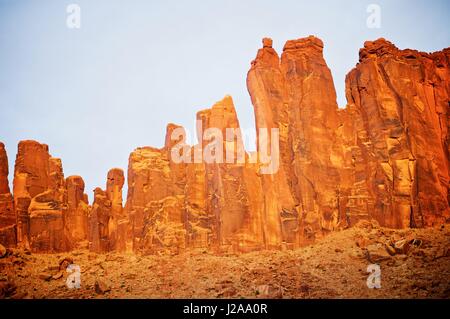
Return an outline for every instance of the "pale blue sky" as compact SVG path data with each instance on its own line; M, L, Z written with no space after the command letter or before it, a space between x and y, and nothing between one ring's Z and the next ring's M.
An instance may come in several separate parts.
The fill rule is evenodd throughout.
M435 51L450 46L450 1L364 1L358 0L336 1L241 1L120 1L108 0L50 1L0 0L0 140L6 144L10 163L10 179L19 140L32 139L47 143L53 156L62 158L65 175L81 175L85 180L89 197L96 186L105 187L107 171L113 167L127 168L129 153L138 146L149 145L159 147L163 145L166 123L173 122L189 128L194 126L196 111L210 106L228 93L233 96L242 128L254 127L253 111L246 87L246 74L264 36L273 37L275 49L280 53L285 40L314 35L323 39L325 58L333 74L340 106L345 106L344 87L345 74L358 62L358 51L365 41L385 37L401 48L408 47L425 51ZM81 8L81 29L67 29L66 24L66 5L77 2ZM381 29L370 29L366 27L367 6L372 3L381 5Z

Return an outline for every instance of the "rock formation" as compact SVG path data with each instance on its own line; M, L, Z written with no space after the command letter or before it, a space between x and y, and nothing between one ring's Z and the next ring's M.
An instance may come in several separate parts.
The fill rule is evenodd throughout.
M257 134L257 151L248 153L244 151L242 134L232 99L229 95L212 106L197 113L197 145L187 145L185 129L172 123L167 126L165 142L163 148L141 147L130 153L127 179L128 193L124 207L122 192L126 177L121 169L112 169L107 173L106 190L95 188L92 208L88 202L83 179L78 176L64 177L61 161L50 156L47 145L32 141L19 142L14 174L14 200L9 190L7 156L0 142L0 243L9 246L21 245L37 252L53 252L87 247L96 252L133 250L144 254L163 253L176 254L188 249L208 249L218 253L241 252L264 249L289 249L298 247L334 231L352 226L361 220L376 220L381 226L393 228L425 227L444 224L449 221L449 135L450 49L428 54L412 50L400 50L384 39L364 43L359 62L346 78L346 95L348 103L345 109L338 109L332 75L323 57L323 43L319 38L310 37L287 41L280 58L272 46L272 40L266 37L247 75L247 86L254 109Z
M268 214L273 216L272 224L281 223L284 237L276 239L296 245L322 235L322 231L330 231L336 229L339 222L340 169L342 165L342 153L341 146L337 141L336 131L339 126L338 111L335 91L330 71L322 56L323 42L314 37L288 41L284 47L281 60L272 47L272 40L263 39L263 47L258 53L248 74L247 83L255 110L256 127L271 127L278 128L280 133L280 153L282 168L276 176L263 176L263 183L267 185L264 179L274 179L279 192L272 194L265 192L266 200L270 205ZM283 205L275 205L277 201Z
M242 135L233 102L231 96L226 96L223 100L219 101L210 108L197 113L198 131L205 168L205 192L207 203L207 214L210 218L210 230L213 234L213 242L220 247L237 251L246 250L251 246L259 247L262 243L260 233L251 228L251 224L254 219L258 219L261 212L252 204L248 189L247 174L251 174L245 164L247 155L243 149Z
M123 170L116 168L109 171L107 177L106 192L100 188L94 189L94 200L92 208L89 213L88 223L89 241L89 247L92 251L99 252L106 252L116 250L121 251L125 251L127 247L129 223L128 216L124 213L122 203L122 188L124 184L124 175Z
M110 220L109 218L108 230L111 250L126 251L127 245L128 218L123 209L122 189L125 181L123 169L115 168L108 171L106 193L107 197L111 203Z
M65 238L63 221L64 219L65 204L64 177L62 171L61 160L51 157L48 151L48 146L34 141L23 141L19 143L15 165L14 180L14 202L16 210L17 224L18 242L33 251L38 251L51 252L65 250L67 242Z
M130 155L128 173L128 194L126 207L131 223L131 230L134 249L149 252L164 250L176 252L186 247L186 234L185 225L186 219L185 212L184 179L185 181L184 163L175 164L169 160L169 143L160 149L149 147L138 148ZM167 131L169 135L174 125L169 125ZM166 138L167 144L171 139Z
M346 77L346 89L349 132L354 149L355 166L354 166L351 204L348 205L350 215L365 213L376 219L384 226L396 228L431 226L444 223L449 216L449 114L450 70L449 65L450 49L430 54L411 50L399 50L391 42L381 39L371 42L366 42L360 52L360 63Z
M8 180L8 175L9 171L8 166L8 160L4 144L0 142L0 244L9 247L14 247L16 244L16 218L14 210L12 193L11 195Z
M83 193L84 183L80 177L70 177L65 181L61 160L50 156L48 146L34 141L28 140L19 142L15 165L14 180L14 197L15 217L17 221L17 241L20 246L30 249L35 252L59 252L82 246L81 242L86 239L86 213L88 209L87 198Z
M109 233L109 224L111 209L111 203L108 199L105 191L97 187L94 191L94 201L91 209L89 213L88 225L89 237L88 235L89 243L89 250L96 252L107 252L110 250Z
M82 248L87 246L88 234L88 223L89 207L87 194L84 194L85 184L81 176L70 176L66 179L67 197L67 209L64 220L65 232L67 238L72 248L78 247Z

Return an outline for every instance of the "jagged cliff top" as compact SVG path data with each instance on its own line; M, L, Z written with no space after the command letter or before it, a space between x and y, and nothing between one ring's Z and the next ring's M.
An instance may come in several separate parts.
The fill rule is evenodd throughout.
M390 41L384 38L380 38L373 41L367 41L364 43L364 47L360 49L359 54L359 62L362 62L368 59L373 57L380 58L388 56L396 56L400 58L412 59L424 57L433 59L442 54L448 54L449 48L445 48L439 51L431 52L429 53L407 48L405 49L400 49Z
M77 217L88 212L82 204L80 212L76 203L84 200L84 185L65 185L61 161L50 156L47 145L30 140L19 142L14 179L14 198L7 192L3 205L6 209L5 236L11 244L17 239L10 226L18 222L18 243L26 242L28 236L33 251L61 251L88 238L95 250L124 249L129 246L138 251L169 251L201 246L242 251L265 248L283 249L296 247L330 232L352 226L359 219L376 219L383 225L396 228L420 227L444 223L449 216L448 195L448 149L443 141L448 140L448 130L445 126L448 106L448 62L445 51L429 55L410 49L400 50L384 38L366 42L360 52L360 62L348 78L346 91L350 107L339 113L332 76L323 57L323 42L315 36L286 41L280 58L273 48L271 38L265 38L248 74L247 85L254 107L256 128L279 129L279 162L269 178L262 176L261 164L241 166L235 163L208 165L186 165L190 158L181 165L170 159L171 133L180 126L171 123L167 125L165 143L163 148L139 147L129 156L127 204L122 212L122 190L124 179L122 168L109 170L105 199L99 199L105 192L97 187L93 208L89 212L90 233ZM239 124L231 96L227 96L210 108L197 112L198 128L238 128ZM29 218L30 201L35 211L57 210L66 205L66 193L70 193L73 204L65 213L68 217L41 228L41 218ZM235 141L234 137L223 142L227 150L234 149ZM57 229L59 238L48 236L48 229ZM208 145L199 142L200 150L206 153ZM258 145L259 158L264 157L263 148ZM37 199L45 204L36 205ZM173 200L183 196L183 201ZM265 139L258 135L258 142Z
M295 40L288 40L285 44L283 48L283 51L294 50L316 50L321 53L323 49L324 45L322 40L317 37L311 35L309 36L304 38L300 38Z

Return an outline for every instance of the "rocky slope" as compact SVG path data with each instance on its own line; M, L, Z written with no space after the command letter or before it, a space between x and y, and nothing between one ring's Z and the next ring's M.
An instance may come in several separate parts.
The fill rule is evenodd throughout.
M430 54L407 49L400 50L384 39L365 43L360 52L360 61L346 78L347 107L339 110L331 73L323 57L323 42L311 36L286 42L280 57L272 47L272 39L265 38L247 75L247 85L254 109L258 143L257 153L243 153L242 136L232 98L227 96L210 108L197 113L198 145L186 145L184 129L174 124L167 125L165 146L160 149L149 147L138 148L130 154L127 181L122 169L112 169L107 176L106 189L96 188L94 202L90 206L84 193L84 181L78 176L64 177L61 160L50 156L48 146L34 141L20 141L15 165L12 197L8 184L8 164L4 146L0 143L0 243L7 247L17 247L36 252L53 253L87 248L94 252L131 251L146 254L177 254L200 248L218 254L271 249L278 250L293 249L312 243L330 233L350 227L362 220L373 220L385 227L400 229L440 226L449 221L449 136L450 48ZM271 164L264 161L267 149L278 169L265 175ZM231 161L221 162L214 160L218 154L236 155ZM174 150L186 160L182 163L174 160ZM128 182L128 193L124 204L122 188ZM214 133L222 133L223 139L215 139ZM278 129L279 143L274 139L277 133L270 129ZM236 135L226 135L231 127ZM205 159L207 153L213 160Z
M139 256L135 254L112 252L99 254L83 249L61 254L36 254L18 249L8 249L0 260L0 297L13 298L446 298L450 298L450 225L432 228L396 230L380 227L377 223L361 221L355 227L331 234L311 245L293 250L276 251L270 250L240 254L212 254L204 249L197 249L171 256L163 255ZM370 289L367 285L368 274L367 267L374 262L380 265L381 289ZM69 289L66 284L69 274L65 269L70 262L80 266L80 288Z

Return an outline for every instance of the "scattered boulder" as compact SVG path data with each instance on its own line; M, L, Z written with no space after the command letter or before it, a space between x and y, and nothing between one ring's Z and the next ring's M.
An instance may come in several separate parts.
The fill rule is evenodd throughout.
M65 271L70 264L73 264L73 258L69 257L64 257L59 260L59 270Z
M410 242L405 239L403 239L394 243L394 248L396 253L399 254L407 254L410 248Z
M0 258L2 258L6 256L7 252L7 250L4 246L0 244Z
M392 257L391 256L383 246L382 244L372 244L367 247L367 258L370 262L375 263L377 263L388 260Z
M0 299L2 299L10 297L16 292L17 287L15 283L13 281L9 280L2 280L4 281L0 281Z
M52 276L53 281L54 280L57 280L63 277L63 272L61 271L56 274Z
M355 237L355 242L356 246L362 249L364 249L370 244L372 244L372 242L364 236L359 235Z
M366 231L370 231L374 228L378 227L379 225L375 221L369 220L359 220L355 225L356 228L360 228L366 230Z
M225 298L234 297L236 295L237 291L237 289L235 287L231 286L224 289L219 293L218 293L217 297L221 297Z
M51 265L53 266L49 266L45 269L48 271L54 273L54 272L58 272L60 269L59 265L57 266Z
M95 292L98 294L104 294L112 290L109 284L104 281L100 279L97 279L95 283Z
M275 287L271 285L263 284L265 285L259 285L256 289L256 294L261 298L281 298L282 296L282 291L281 287ZM310 288L306 285L302 285L299 289L303 292L307 292Z
M39 279L46 281L50 281L52 278L52 274L46 272L42 272L44 273L39 274Z
M396 249L390 245L388 244L386 246L385 244L386 251L390 254L388 255L394 256L396 253Z
M258 296L265 297L269 296L270 285L261 285L256 288L256 293Z

